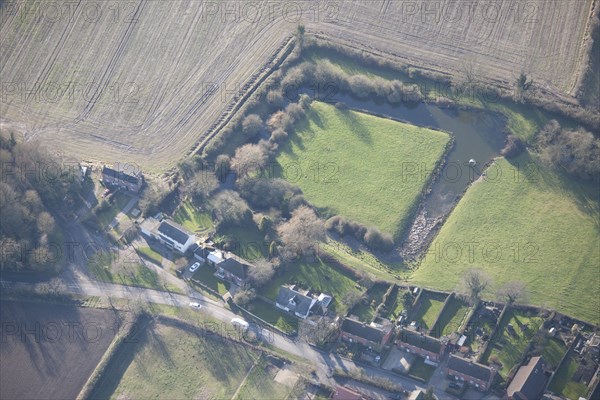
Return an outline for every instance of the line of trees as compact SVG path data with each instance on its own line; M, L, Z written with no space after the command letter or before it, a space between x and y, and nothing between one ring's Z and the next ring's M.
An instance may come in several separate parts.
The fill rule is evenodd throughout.
M81 186L78 164L72 161L64 160L50 154L36 142L25 143L17 142L12 134L0 131L0 164L2 168L2 179L0 183L0 248L2 258L1 269L7 271L29 271L48 272L57 271L60 267L62 249L61 232L55 218L58 213L67 212L73 205L75 195L79 193Z

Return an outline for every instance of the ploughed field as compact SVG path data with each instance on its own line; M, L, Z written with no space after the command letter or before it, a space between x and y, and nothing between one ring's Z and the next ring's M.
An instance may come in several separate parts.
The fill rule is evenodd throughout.
M285 179L301 188L307 200L330 215L340 215L368 226L374 226L387 233L394 234L403 230L410 222L411 212L422 193L436 164L443 155L451 135L444 132L420 127L350 110L342 110L330 104L314 101L307 113L307 118L299 122L276 158L278 165L276 171ZM416 164L422 165L423 174L416 177L412 174L408 177L406 172Z
M573 94L583 60L587 20L593 0L548 2L543 0L497 3L447 0L434 3L381 0L368 2L352 0L333 2L268 2L136 1L124 3L115 1L43 2L21 0L1 3L2 24L0 31L0 80L2 84L2 124L24 134L27 139L38 138L51 147L83 159L137 163L147 170L160 171L173 167L196 144L205 140L210 127L226 112L233 97L259 76L302 22L309 34L324 35L337 42L399 59L409 64L462 76L468 68L479 78L509 88L516 78L515 71L524 71L537 82L544 82L552 92Z
M0 305L0 317L2 324L2 344L0 348L0 398L43 399L72 399L76 397L88 379L118 331L119 323L118 315L112 311L37 302L24 302L2 301Z

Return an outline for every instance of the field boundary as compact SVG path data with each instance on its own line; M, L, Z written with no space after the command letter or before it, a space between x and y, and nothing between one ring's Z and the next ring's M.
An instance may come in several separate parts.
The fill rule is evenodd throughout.
M127 325L127 330L115 338L92 373L88 380L77 396L77 400L85 400L90 399L101 379L105 371L110 364L114 357L119 351L126 340L142 332L152 320L147 316L142 314L135 317L131 323ZM142 328L138 328L138 323L143 320L145 324Z
M260 89L263 84L272 73L277 70L280 65L284 62L294 49L295 45L295 37L289 36L283 41L284 43L276 51L269 62L267 62L266 71L255 83L251 81L245 85L253 86L247 91L236 101L235 99L228 107L227 111L219 117L215 123L203 134L200 137L197 143L184 158L197 154L201 155L204 150L209 143L218 136L221 131L234 117L242 108L246 102L256 91Z

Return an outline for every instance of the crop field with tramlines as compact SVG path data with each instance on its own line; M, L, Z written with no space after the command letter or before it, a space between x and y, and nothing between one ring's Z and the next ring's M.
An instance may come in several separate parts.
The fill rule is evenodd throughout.
M1 3L0 59L0 80L2 84L2 105L1 126L16 131L27 140L38 138L52 148L80 158L111 162L131 162L156 172L170 168L208 138L212 128L236 109L234 102L242 99L240 91L249 91L279 59L299 24L306 25L307 38L318 36L379 54L384 54L418 67L464 76L465 69L481 78L509 87L521 69L553 91L570 94L575 90L581 64L585 61L584 40L592 1L534 1L502 4L470 1L410 2L401 1L273 2L207 2L192 0L161 1L141 0L126 2L93 0L46 2L22 0Z

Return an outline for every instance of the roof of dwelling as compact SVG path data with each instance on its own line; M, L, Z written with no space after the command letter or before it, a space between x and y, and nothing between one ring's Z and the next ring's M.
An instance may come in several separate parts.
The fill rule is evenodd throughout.
M322 293L318 296L317 300L321 303L321 305L324 307L328 307L332 300L333 300L332 296Z
M315 303L314 299L299 292L287 286L281 286L278 294L277 303L283 306L287 307L296 312L302 315L306 315L310 310ZM293 306L289 307L291 301L295 302Z
M224 261L224 256L221 250L214 250L214 251L210 252L208 256L207 255L208 260L214 263L214 264L218 264Z
M451 355L448 362L448 368L460 373L484 381L488 381L492 374L492 370L488 367L454 355Z
M507 389L508 396L512 396L518 392L524 397L528 399L536 399L540 397L544 388L548 378L544 372L545 363L542 357L538 356L530 359L529 363L520 367Z
M364 398L362 395L349 389L342 386L336 386L332 398L334 400L360 400Z
M403 342L425 350L435 353L439 353L442 347L441 343L438 339L416 332L408 330L402 330L399 339Z
M122 180L133 184L137 184L139 179L138 176L132 175L127 173L123 171L118 171L112 168L104 166L102 170L102 174L110 176L116 179ZM139 176L139 171L138 174Z
M247 275L249 266L240 262L234 258L227 258L217 265L221 268L226 271L240 278L241 279L245 279Z
M341 329L345 332L349 333L355 336L363 338L373 342L380 343L384 337L388 332L363 323L359 321L348 318L346 318L342 324Z
M168 220L163 220L160 224L158 228L158 232L174 240L179 243L184 244L188 241L189 237L193 235L187 231L181 226L172 221Z
M205 259L207 258L211 251L211 250L208 249L204 247L197 246L193 251L195 255Z

